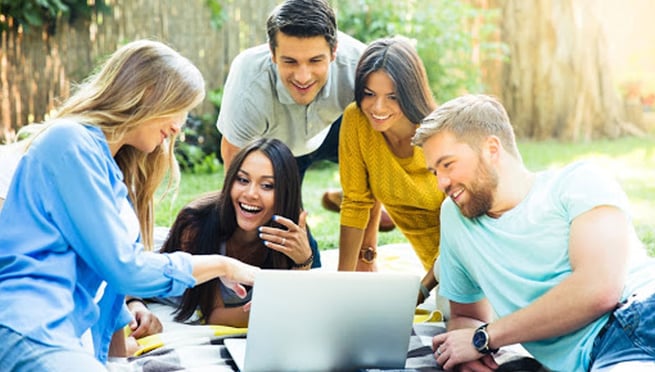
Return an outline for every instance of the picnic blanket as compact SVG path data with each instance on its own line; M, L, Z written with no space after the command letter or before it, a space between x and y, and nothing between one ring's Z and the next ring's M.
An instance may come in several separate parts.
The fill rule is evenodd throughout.
M110 371L134 371L153 372L176 371L184 370L191 371L237 371L236 367L230 355L224 345L224 339L231 337L245 337L247 329L222 326L198 325L191 325L174 322L171 315L173 308L167 305L157 303L148 304L154 313L158 315L164 326L164 332L156 335L146 337L139 340L140 345L144 347L137 355L127 358L111 358L107 366ZM406 371L440 371L432 355L431 342L433 336L445 331L445 325L440 320L440 313L423 311L419 310L415 316L412 332L410 339L406 364Z
M231 337L245 337L247 329L222 326L180 324L172 320L173 307L157 303L153 303L148 306L158 315L164 326L164 332L138 340L143 348L137 355L127 358L110 358L107 366L109 371L122 372L153 372L186 371L238 371L224 344L225 339ZM442 371L435 361L431 345L433 336L446 331L445 324L440 321L440 313L418 310L415 316L410 338L405 368L397 371ZM526 354L519 349L510 347L503 349L495 355L496 361L502 365L501 371L545 371L534 359L526 358Z

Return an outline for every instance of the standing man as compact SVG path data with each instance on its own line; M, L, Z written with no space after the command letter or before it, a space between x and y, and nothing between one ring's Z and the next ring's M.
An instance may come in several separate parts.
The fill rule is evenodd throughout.
M224 88L224 94L216 126L222 135L221 152L226 170L237 152L255 138L277 138L287 145L297 159L302 179L306 171L312 163L322 160L338 161L338 138L342 112L354 98L354 76L356 65L365 45L349 36L337 31L335 14L326 0L287 0L272 11L267 21L268 44L260 45L246 50L237 56L232 63ZM315 259L313 267L321 266L315 240L310 238Z
M436 361L448 371L461 366L463 370L490 371L497 367L491 355L500 347L520 343L537 359L549 368L558 371L655 370L655 261L647 256L631 222L627 197L618 184L603 171L588 163L577 162L557 170L532 173L523 164L507 113L499 102L489 96L469 95L445 103L425 118L412 141L423 148L427 166L436 176L439 188L449 196L441 207L441 221L449 227L441 230L440 278L442 295L450 300L451 314L447 332L432 339Z

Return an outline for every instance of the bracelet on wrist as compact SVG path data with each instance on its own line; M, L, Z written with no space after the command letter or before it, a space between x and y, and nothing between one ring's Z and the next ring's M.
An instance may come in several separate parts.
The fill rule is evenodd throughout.
M290 267L295 268L302 268L311 265L313 262L314 256L313 252L312 252L307 260L303 261L305 262L297 263L293 262L292 266Z
M136 297L131 297L125 301L126 306L130 304L132 302L138 302L142 303L144 307L148 308L148 307L144 300L140 298Z

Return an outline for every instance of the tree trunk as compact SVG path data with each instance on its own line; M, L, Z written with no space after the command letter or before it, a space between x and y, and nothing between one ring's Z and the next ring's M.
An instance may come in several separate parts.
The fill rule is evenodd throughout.
M593 0L505 0L500 3L503 9L502 36L510 51L509 61L504 65L502 97L519 137L539 140L551 138L576 141L604 137L612 138L621 134L622 120L621 100L614 86L607 53L605 34L597 15L600 3Z

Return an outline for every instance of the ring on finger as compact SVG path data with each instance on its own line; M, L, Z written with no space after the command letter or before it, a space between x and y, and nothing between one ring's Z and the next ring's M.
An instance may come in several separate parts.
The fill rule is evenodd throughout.
M286 238L283 238L281 243L280 244L284 246L286 241Z
M438 347L436 351L436 352L440 357L442 354L442 352L440 347Z

